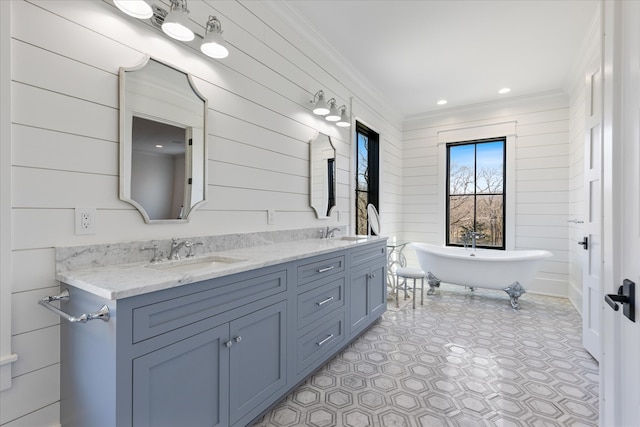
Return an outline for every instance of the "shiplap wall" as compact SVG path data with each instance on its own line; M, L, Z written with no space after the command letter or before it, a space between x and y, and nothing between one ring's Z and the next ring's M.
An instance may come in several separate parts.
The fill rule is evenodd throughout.
M193 25L203 26L210 13L219 16L232 54L223 61L211 60L190 47L172 41L154 29L123 15L108 1L11 1L12 196L12 278L1 286L12 293L12 350L20 358L12 365L12 387L1 395L0 426L53 426L59 422L59 318L36 305L38 298L57 293L58 285L54 278L54 247L61 246L312 227L349 226L352 215L352 129L342 130L310 114L309 101L320 88L343 104L352 105L352 113L381 134L381 215L383 231L395 234L399 219L402 183L401 122L357 75L341 65L340 58L294 28L289 13L256 1L189 1ZM146 53L192 74L199 90L208 100L209 166L208 202L193 214L188 224L146 225L134 207L118 199L118 68L139 64ZM337 150L337 213L328 220L317 220L309 204L309 140L319 131L331 135ZM74 207L96 207L96 235L80 236L74 235ZM268 209L276 210L274 225L267 224Z
M416 117L406 121L403 134L404 190L402 224L398 229L403 239L438 244L443 244L444 219L442 213L440 172L438 138L438 132L451 129L466 129L508 122L516 122L515 151L515 249L548 249L555 255L549 260L544 261L535 281L528 287L529 291L561 296L566 296L569 270L567 241L568 237L569 189L569 108L568 97L562 93L558 93L452 110L428 116ZM413 254L409 253L409 261L417 263Z
M587 93L586 76L594 71L599 65L601 61L601 26L600 15L598 12L594 17L589 33L586 35L573 71L570 94L570 173L569 192L570 196L569 215L569 220L586 221L586 208L584 182L585 134L585 122L587 111ZM577 244L584 237L583 230L583 224L578 222L570 222L569 227L569 260L570 264L569 277L568 297L579 312L582 313L582 297L583 257L585 253L582 247Z

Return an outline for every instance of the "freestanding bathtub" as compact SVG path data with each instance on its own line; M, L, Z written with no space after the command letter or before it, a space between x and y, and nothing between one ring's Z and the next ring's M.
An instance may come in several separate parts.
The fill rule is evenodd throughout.
M543 260L552 256L551 252L544 250L529 250L505 251L450 247L446 247L423 243L412 243L422 270L427 272L427 281L430 287L427 294L432 295L441 282L465 286L472 288L502 289L509 295L512 307L516 310L520 308L518 299L525 291L524 287L529 285L533 280Z

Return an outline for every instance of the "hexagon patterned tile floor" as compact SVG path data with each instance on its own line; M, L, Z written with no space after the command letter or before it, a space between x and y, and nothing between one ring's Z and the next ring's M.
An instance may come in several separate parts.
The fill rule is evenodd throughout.
M258 421L255 427L313 426L317 427L342 426L358 427L373 426L598 426L598 364L581 346L581 318L567 299L528 294L521 298L521 311L512 310L507 295L498 291L474 290L444 284L436 294L425 299L425 304L413 310L410 305L386 312L380 320Z

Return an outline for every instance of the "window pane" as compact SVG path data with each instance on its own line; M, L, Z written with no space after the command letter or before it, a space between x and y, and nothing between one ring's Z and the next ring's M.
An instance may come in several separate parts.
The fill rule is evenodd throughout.
M449 199L449 244L463 244L463 235L468 231L474 231L474 196L451 196Z
M477 245L502 247L504 238L503 233L503 195L485 195L483 196L478 196L476 200L476 231L482 234L481 238L477 239Z
M504 146L502 141L494 141L496 142L481 143L476 145L476 163L477 173L476 190L478 194L494 194L503 192L504 151Z
M467 233L475 231L481 236L476 239L476 245L480 247L500 249L504 249L504 186L506 138L493 140L481 140L447 144L448 166L447 196L448 204L446 245L462 245L470 243Z
M368 233L367 227L368 227L367 215L368 196L368 192L364 192L356 191L356 235L367 235Z
M369 179L368 175L368 136L358 133L357 135L358 145L357 149L358 153L357 164L357 189L363 191L369 191L368 184Z
M475 162L474 155L475 144L466 144L468 145L449 146L449 192L451 195L458 194L474 194L474 176L475 172L474 167Z

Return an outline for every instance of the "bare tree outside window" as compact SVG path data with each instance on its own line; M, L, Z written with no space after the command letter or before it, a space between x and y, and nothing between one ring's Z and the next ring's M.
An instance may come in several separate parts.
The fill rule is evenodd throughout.
M447 219L447 245L464 245L469 243L469 232L477 232L476 246L489 248L504 249L504 205L505 149L505 139L478 141L447 145L448 169L447 202L448 206Z
M378 209L378 135L365 126L358 122L356 128L356 219L356 234L361 235L366 235L368 231L367 212L367 206L370 202Z

